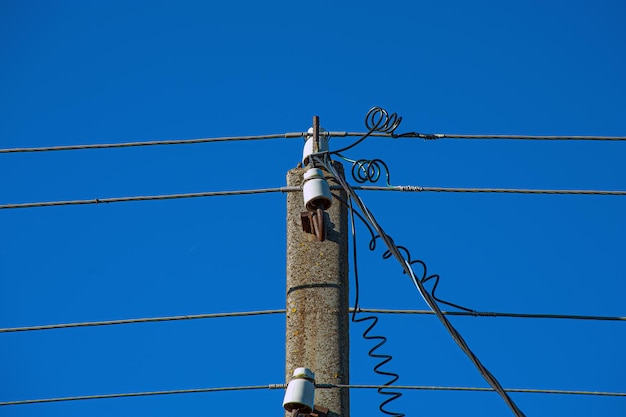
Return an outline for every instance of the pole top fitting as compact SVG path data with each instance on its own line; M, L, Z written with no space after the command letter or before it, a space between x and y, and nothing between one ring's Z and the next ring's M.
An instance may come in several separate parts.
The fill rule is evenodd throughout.
M303 150L303 154L302 161L303 165L309 165L310 161L310 155L318 153L325 152L329 150L328 139L324 135L320 136L319 133L321 132L323 133L327 131L323 128L319 127L318 130L318 137L319 138L315 139L314 128L312 127L307 130L307 139Z

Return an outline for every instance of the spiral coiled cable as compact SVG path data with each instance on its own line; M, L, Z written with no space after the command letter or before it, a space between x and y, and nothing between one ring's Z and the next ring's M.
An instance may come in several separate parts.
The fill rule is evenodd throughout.
M428 276L425 268L421 279L418 279L412 267L412 263L406 257L406 249L398 247L393 241L383 230L367 207L351 186L346 182L345 177L338 172L332 164L329 151L325 153L315 156L319 161L335 178L346 192L351 201L354 201L371 227L383 241L389 253L388 258L392 256L397 259L406 274L408 274L419 293L426 303L432 310L461 350L465 353L483 377L489 384L501 397L517 417L525 417L525 415L510 397L495 377L482 363L469 347L461 335L443 313L437 303L436 299L425 289L424 282L434 278L437 285L436 276ZM373 241L375 245L376 237Z
M352 176L357 183L361 183L370 182L374 183L379 180L384 169L386 180L386 185L390 186L390 176L388 167L385 162L380 159L375 159L369 160L365 159L361 159L354 162L352 166Z
M338 154L354 147L358 145L373 133L376 132L389 134L393 136L395 131L403 119L395 113L389 113L383 108L375 106L370 109L366 115L365 120L365 125L368 130L367 133L353 143L343 148L331 152L331 154Z
M386 133L393 135L395 131L402 121L402 117L397 115L396 113L389 113L381 107L375 106L370 109L366 115L365 120L365 124L368 130L377 132Z
M362 323L369 322L369 326L363 331L362 335L363 339L371 341L378 341L378 343L368 351L368 355L372 358L380 361L373 367L374 372L384 377L389 377L384 386L377 389L379 394L390 397L381 402L378 409L383 413L395 417L405 417L404 413L390 411L385 407L393 401L401 397L403 393L396 391L392 391L383 387L392 385L400 378L397 373L382 370L381 368L391 361L394 358L388 354L378 353L379 349L387 342L387 338L383 336L371 334L376 326L379 320L377 316L373 315L357 318L357 312L360 313L359 296L360 293L356 241L356 231L354 219L355 214L359 216L364 223L368 228L371 234L373 234L372 230L362 217L353 210L351 197L347 202L350 214L352 237L353 261L353 265L355 281L355 300L351 318L352 323Z

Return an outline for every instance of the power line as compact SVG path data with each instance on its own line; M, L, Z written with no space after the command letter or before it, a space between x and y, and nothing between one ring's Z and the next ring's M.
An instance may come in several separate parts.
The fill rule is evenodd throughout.
M524 318L533 319L564 319L579 320L602 321L626 321L626 317L614 316L580 315L554 314L519 313L498 312L462 311L442 311L442 314L452 316L488 317ZM397 314L420 315L434 315L435 313L431 310L404 310L382 309L370 309L362 308L358 311L365 312L383 314Z
M0 402L0 406L20 405L42 403L47 403L60 402L117 398L151 396L179 394L201 393L228 391L260 390L261 389L274 389L283 388L284 384L274 384L272 385L259 385L251 386L229 387L204 388L194 389L169 390L127 393L108 394L79 396L38 399Z
M428 140L451 139L456 139L501 140L529 140L552 141L626 141L626 136L595 136L565 135L552 136L538 135L504 135L500 134L490 135L479 134L475 135L465 134L427 134L416 132L410 132L391 136L395 138L419 138Z
M126 148L131 147L170 145L181 145L219 142L242 141L248 141L278 139L304 138L312 134L305 132L288 132L286 133L262 135L238 136L207 138L169 140L140 141L116 143L95 144L67 145L40 147L10 148L0 149L0 153L15 153L38 152L63 151L97 149ZM365 133L338 131L332 132L320 132L320 136L333 137L344 137L361 136ZM390 135L375 133L369 136L376 136L391 137Z
M284 314L285 310L281 309L279 310L270 310L256 311L221 313L170 316L114 320L86 322L66 323L58 324L34 326L7 328L0 328L0 333L20 332L59 329L102 326L127 324L160 322L219 318L242 317L263 315Z
M118 143L96 144L68 145L41 147L20 148L4 149L0 149L0 153L46 152L53 151L83 150L90 149L100 149L121 148L147 146L168 145L175 145L194 144L216 142L241 141L264 140L282 138L292 138L303 137L307 133L295 132L294 133L272 134L266 135L244 136L228 137L168 140L145 141Z
M369 385L344 385L322 384L317 384L315 388L338 388L361 389L372 389L389 388L403 390L420 390L443 391L461 391L484 392L494 392L495 390L490 387L464 387L442 386L413 386L405 385L401 386ZM587 391L573 390L528 389L512 388L504 388L504 391L512 393L552 394L571 395L611 396L618 397L626 397L626 393L618 392Z
M287 132L276 134L240 136L172 140L137 141L131 142L72 145L65 145L38 147L10 148L0 149L0 153L16 153L39 152L120 148L150 146L198 144L204 143L280 139L305 138L311 134L304 132ZM552 136L530 135L480 135L458 134L427 134L416 132L411 132L400 134L396 134L376 132L371 133L363 132L331 131L329 132L320 132L320 135L328 137L361 137L366 136L389 138L418 138L428 140L453 139L504 140L532 140L565 141L626 141L626 136Z
M90 400L136 397L149 396L168 395L215 392L257 390L265 389L270 390L286 388L286 384L268 384L266 385L259 385L232 387L223 387L153 391L108 394L62 397L39 399L23 400L0 402L0 406L23 405L32 404ZM435 386L415 385L389 386L381 385L367 385L351 384L347 385L325 384L316 384L316 388L321 389L372 389L389 388L401 390L457 391L484 392L493 392L494 388L476 387ZM505 388L505 392L516 393L571 395L603 396L616 397L626 397L626 393L618 392L567 390L533 389Z
M55 201L9 204L0 205L0 209L17 209L43 207L77 205L106 204L110 203L140 201L163 200L205 197L243 195L281 192L281 193L301 191L301 187L284 186L282 187L229 191L221 191L175 194L103 198L77 200ZM373 191L416 192L441 192L464 193L498 193L531 194L576 195L589 195L622 196L626 195L626 191L596 190L569 190L547 189L519 189L497 188L464 188L442 187L430 187L407 185L403 186L353 186L354 190ZM339 188L336 185L333 189Z
M419 192L441 192L464 193L503 193L526 194L550 194L573 195L606 195L621 196L626 195L626 191L596 190L575 190L553 189L525 189L503 188L466 188L444 187L431 187L406 185L404 186L353 186L352 188L356 190L373 191Z
M14 209L42 207L78 205L103 204L122 202L140 201L163 200L189 198L208 197L223 196L244 195L281 192L282 193L288 192L301 191L301 187L277 187L270 188L228 191L200 192L196 193L170 194L163 195L141 196L119 197L110 198L58 201L38 202L28 203L8 204L0 205L0 209Z
M429 307L435 312L438 319L444 326L460 349L464 352L486 381L501 397L514 414L519 417L526 416L504 389L496 378L482 363L470 348L462 336L442 312L434 297L424 288L424 281L439 276L435 274L427 277L426 264L419 260L412 260L405 247L403 253L390 236L386 234L371 212L354 190L346 181L344 176L336 171L327 153L321 162L340 184L349 196L357 205L363 216L367 218L367 222L376 233L372 239L374 245L370 245L370 249L374 251L376 238L380 237L387 249L384 258L394 257L401 265L404 270L410 277L419 293ZM423 267L423 277L418 279L411 265L418 261Z
M33 331L102 326L160 322L219 318L242 317L264 315L285 314L285 309L222 313L213 313L190 315L185 315L139 318L112 320L85 322L65 323L46 325L4 328L0 328L0 333L9 333ZM488 317L521 318L532 319L563 319L597 321L626 321L626 317L614 316L582 315L554 314L521 313L499 312L490 312L442 311L442 314L451 316ZM433 310L410 310L376 309L360 308L359 312L368 313L406 315L434 315ZM353 312L352 307L348 311Z

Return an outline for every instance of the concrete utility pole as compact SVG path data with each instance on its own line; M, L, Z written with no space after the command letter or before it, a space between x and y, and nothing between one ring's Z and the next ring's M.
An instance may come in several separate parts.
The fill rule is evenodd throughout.
M286 325L286 383L290 378L295 368L306 367L315 372L316 384L349 384L348 259L348 241L347 208L334 198L332 205L324 214L326 233L325 241L318 241L315 235L303 231L301 212L306 211L302 193L293 191L287 195L287 248ZM349 417L349 389L316 389L315 394L315 405L328 409L328 417ZM287 173L288 186L301 186L306 168L296 168ZM336 185L328 173L323 172L331 186ZM346 201L347 197L343 191L332 190ZM336 170L344 171L341 163L335 163Z

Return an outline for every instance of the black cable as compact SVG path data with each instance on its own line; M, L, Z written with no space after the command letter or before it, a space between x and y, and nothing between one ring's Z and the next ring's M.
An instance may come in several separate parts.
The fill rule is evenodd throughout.
M74 401L105 399L135 397L150 396L179 394L202 393L228 391L258 390L263 389L275 389L284 388L284 384L272 384L268 385L245 386L235 387L223 387L209 388L189 389L173 390L157 391L139 392L92 395L38 399L0 402L0 406L23 405L29 404L46 403Z
M442 312L436 301L426 290L423 283L416 277L412 267L402 254L400 250L386 234L382 228L360 198L346 181L344 177L337 172L332 165L330 158L330 154L327 153L321 156L325 159L321 161L328 171L332 173L344 189L348 195L357 205L363 214L368 220L372 227L381 238L389 251L400 263L405 272L410 276L414 284L427 304L434 312L460 348L469 358L483 377L503 399L517 417L525 417L525 415L517 406L505 391L493 374L488 370L471 350L461 335L452 325Z
M121 202L144 201L163 200L204 197L244 195L282 192L280 193L301 191L301 187L288 187L281 187L258 189L227 191L219 191L190 193L142 196L117 197L110 198L56 201L10 204L0 205L0 209L16 209L59 206L78 205L104 204Z
M499 317L514 318L537 319L558 319L575 320L598 321L626 321L626 317L622 316L608 316L586 315L556 314L526 313L494 312L468 310L466 311L442 311L442 314L453 316L482 317ZM360 311L383 314L403 314L426 315L435 314L432 310L404 310L382 309L373 309L361 308Z
M626 136L595 136L589 135L585 136L577 135L555 135L551 136L541 135L500 135L496 134L489 135L481 134L477 135L463 134L427 134L416 132L407 132L402 134L394 134L390 137L397 138L419 138L428 140L451 139L461 139L498 140L529 140L552 141L580 141L584 140L593 141L626 141Z
M41 207L102 204L122 202L162 200L236 195L270 193L279 192L300 192L302 187L288 186L272 188L249 190L205 192L161 195L85 199L81 200L52 201L42 202L7 204L0 205L0 209L19 209ZM465 193L496 193L574 195L626 196L626 191L592 190L568 190L512 189L474 188L456 188L409 186L354 186L354 190L375 191L410 192L442 192Z
M480 135L458 134L426 134L418 132L409 132L398 134L388 132L384 131L362 132L332 131L326 132L320 132L320 136L331 137L361 137L357 142L348 148L355 146L367 137L398 138L418 138L428 140L452 139L507 140L518 140L579 141L583 140L594 141L626 141L626 136L561 136L521 135ZM128 142L96 144L68 145L22 148L8 148L0 149L0 154L7 153L23 153L78 150L123 148L132 147L167 145L179 145L218 142L262 140L286 138L286 139L304 137L310 135L306 132L286 132L288 133L260 135L208 138L169 140L163 140ZM396 124L402 118L396 116Z
M205 388L139 392L93 395L47 398L41 399L21 400L0 402L0 407L8 406L62 402L107 399L149 396L172 395L232 391L257 390L268 389L266 390L286 389L287 384L267 384L250 386ZM620 392L565 390L539 389L505 388L507 392L538 394L575 395L616 397L626 397L626 393ZM391 388L401 390L455 391L484 392L491 392L493 388L477 387L443 386L408 385L391 387ZM384 385L344 384L315 384L316 389L378 389L388 387Z
M356 190L373 191L410 192L440 192L463 193L495 193L518 194L535 194L558 195L583 195L626 196L626 191L620 190L575 190L553 189L538 189L484 188L467 188L445 187L437 187L419 186L406 185L402 186L355 186L352 188Z
M365 159L361 159L353 162L351 173L355 181L362 184L368 182L376 183L379 179L384 169L385 175L385 181L387 186L391 186L390 181L390 175L388 167L385 162L380 159L375 159L369 160Z
M9 333L48 330L103 326L172 321L184 321L189 320L263 315L284 314L284 309L223 313L213 313L190 315L168 316L112 320L55 324L18 327L0 328L0 333ZM626 321L626 317L622 316L573 315L567 314L514 313L506 312L489 312L473 311L442 311L443 315L474 317L496 317L534 319L556 319L598 321ZM363 308L359 307L357 312L364 313L391 314L400 315L434 315L433 310L407 310ZM362 217L358 212L354 211L356 217ZM355 310L351 308L351 313Z
M532 389L518 388L505 388L505 392L539 394L574 395L605 396L608 397L626 397L626 392L587 391L573 390ZM394 386L390 388L402 390L419 390L442 391L458 391L481 392L493 392L494 388L482 387L470 387L436 386L412 385L407 386ZM366 385L352 384L348 385L334 384L316 384L316 388L338 388L361 389L376 389L382 387L378 385Z
M242 317L263 315L284 314L285 312L284 308L279 310L269 310L223 313L214 313L190 315L166 316L159 317L137 318L113 320L56 324L35 326L4 328L0 328L0 333L9 333L31 331L62 329L70 328L89 327L143 323L149 323L171 321L191 320L204 319L221 318Z
M69 145L52 146L44 147L18 148L0 149L0 153L48 152L53 151L84 150L91 149L105 149L147 146L170 145L176 145L193 144L217 142L240 141L263 140L283 138L296 138L305 136L307 133L297 132L291 133L230 137L210 138L167 140L143 141L119 143L97 144Z
M367 352L372 359L380 360L373 369L375 373L390 378L383 386L378 388L378 393L389 397L379 405L379 410L385 414L396 417L404 417L405 413L394 412L387 410L386 406L393 401L401 397L403 393L396 391L391 391L384 387L394 384L400 377L397 373L382 370L380 369L393 359L392 355L376 353L387 341L386 337L379 335L371 335L371 333L379 321L378 317L373 315L357 318L356 315L360 311L359 298L360 293L357 254L357 248L356 229L354 219L355 212L352 206L352 201L349 196L348 204L350 215L352 239L352 246L353 266L355 282L355 299L351 317L352 323L359 323L370 322L370 325L363 331L362 336L365 340L376 340L379 342Z
M365 124L368 131L360 138L353 143L343 148L331 152L331 154L338 154L356 146L362 142L371 135L376 132L390 135L392 138L396 128L397 128L403 119L395 113L389 114L385 109L375 106L370 109L366 115L365 120Z

